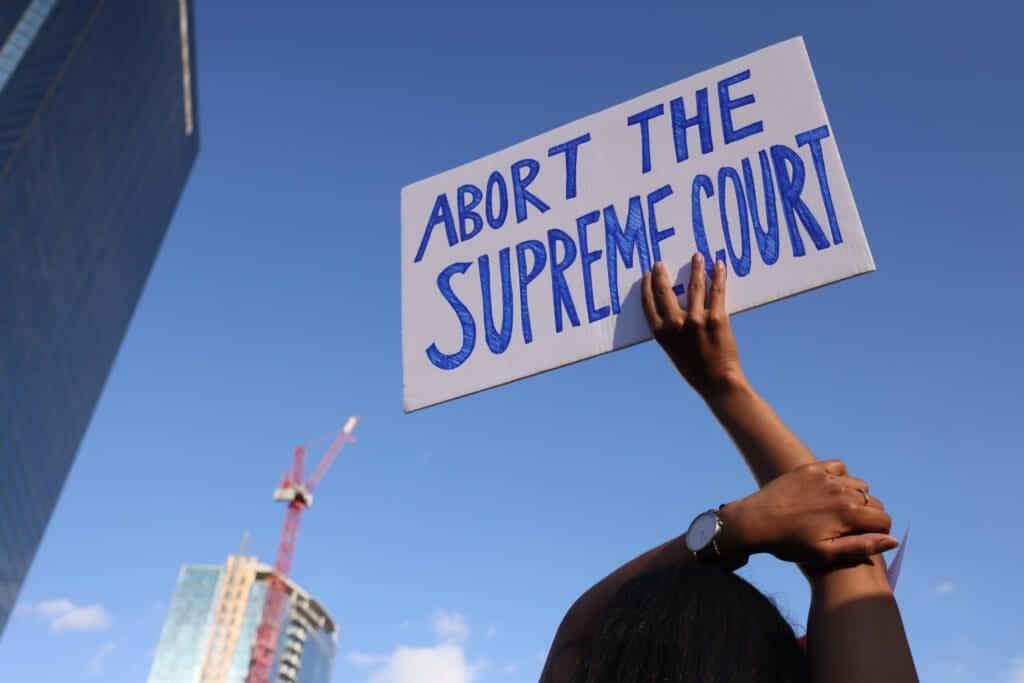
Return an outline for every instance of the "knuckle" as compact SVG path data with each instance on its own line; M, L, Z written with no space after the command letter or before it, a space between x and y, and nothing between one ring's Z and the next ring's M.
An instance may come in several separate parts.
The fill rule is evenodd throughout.
M662 321L653 332L654 338L660 343L664 345L675 344L677 340L677 335L667 322Z

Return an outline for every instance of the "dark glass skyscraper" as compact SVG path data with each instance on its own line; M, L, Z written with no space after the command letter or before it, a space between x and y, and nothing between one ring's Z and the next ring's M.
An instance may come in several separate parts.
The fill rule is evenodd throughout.
M191 0L0 0L0 627L2 631L46 527L198 151L194 38Z

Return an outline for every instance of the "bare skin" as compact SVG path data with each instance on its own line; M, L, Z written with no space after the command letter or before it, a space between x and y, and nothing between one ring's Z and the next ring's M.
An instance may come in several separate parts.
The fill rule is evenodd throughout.
M729 569L743 565L750 554L766 552L801 565L812 586L812 606L809 621L809 646L814 682L881 681L899 683L917 680L899 613L886 580L880 553L897 546L897 540L888 535L892 521L873 495L866 503L860 490L869 491L868 483L850 476L840 461L819 462L750 386L743 373L725 304L725 271L717 267L707 300L703 260L695 255L685 311L672 291L667 269L660 262L643 280L643 308L655 337L686 381L703 397L741 452L762 490L723 508L722 563ZM609 599L629 580L650 571L691 561L684 534L633 559L597 583L574 603L560 625L540 678L543 683L569 682Z

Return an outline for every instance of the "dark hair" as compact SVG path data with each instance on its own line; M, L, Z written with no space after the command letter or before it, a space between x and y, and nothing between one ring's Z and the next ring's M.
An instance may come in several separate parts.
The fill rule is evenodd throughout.
M622 587L609 603L574 679L579 683L806 683L809 679L806 658L792 628L769 598L738 576L700 562L690 562L681 567L659 571L635 578Z

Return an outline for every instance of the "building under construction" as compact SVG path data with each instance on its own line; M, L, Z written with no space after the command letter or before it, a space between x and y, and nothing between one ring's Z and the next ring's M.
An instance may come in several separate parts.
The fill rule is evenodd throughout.
M246 680L274 569L257 561L256 557L241 555L229 557L223 566L188 565L181 569L175 593L148 679L149 683L239 683ZM285 579L285 599L280 621L270 680L291 683L329 683L337 644L337 627L330 615L313 597L289 579Z
M304 513L313 503L313 492L344 445L354 440L353 432L360 418L353 416L345 423L308 479L304 475L307 446L296 447L291 469L284 473L272 499L286 503L285 521L273 567L259 564L255 557L246 557L243 544L238 556L230 557L224 566L187 566L182 569L169 615L163 631L148 683L329 683L336 649L337 627L324 608L290 579L299 528Z

